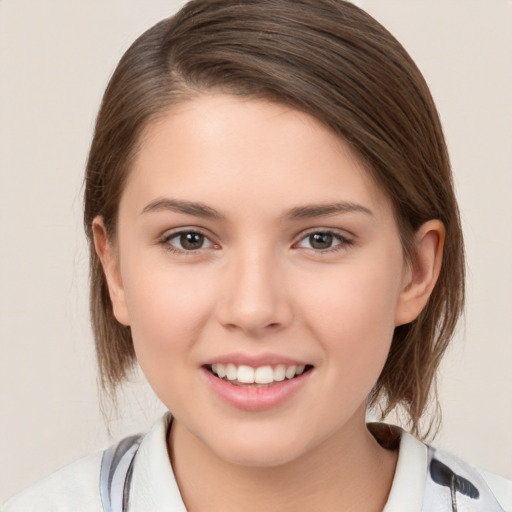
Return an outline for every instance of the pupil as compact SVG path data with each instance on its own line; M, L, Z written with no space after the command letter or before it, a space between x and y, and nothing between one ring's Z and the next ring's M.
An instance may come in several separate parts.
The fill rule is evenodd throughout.
M185 233L180 236L180 242L183 248L189 250L200 249L203 244L204 240L204 236L198 233Z
M331 247L333 238L332 234L324 233L317 233L310 235L310 243L312 248L319 249L326 249Z

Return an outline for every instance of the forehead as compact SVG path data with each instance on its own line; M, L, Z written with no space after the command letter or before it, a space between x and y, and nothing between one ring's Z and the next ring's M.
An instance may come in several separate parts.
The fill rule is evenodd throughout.
M164 114L149 124L143 134L123 197L136 195L147 201L163 195L208 203L213 202L227 208L237 199L244 198L246 204L261 209L265 206L278 208L293 207L297 204L344 200L370 203L379 208L388 208L388 200L370 177L362 162L348 144L315 118L288 106L262 100L236 98L232 96L219 94L204 94L173 106Z

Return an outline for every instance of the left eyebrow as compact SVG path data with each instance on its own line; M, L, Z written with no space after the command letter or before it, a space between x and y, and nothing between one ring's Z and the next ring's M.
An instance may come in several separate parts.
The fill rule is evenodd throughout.
M288 219L299 219L310 218L333 215L343 213L347 213L358 212L373 216L373 212L364 206L358 204L347 202L337 202L334 203L311 205L295 207L287 212L284 217Z

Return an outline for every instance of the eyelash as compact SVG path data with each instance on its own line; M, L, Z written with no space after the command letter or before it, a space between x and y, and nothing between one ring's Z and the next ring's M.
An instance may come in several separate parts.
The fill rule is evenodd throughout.
M314 235L327 235L331 236L339 242L335 245L325 249L317 249L310 247L305 249L313 251L318 254L322 254L331 253L346 249L348 247L354 245L354 240L343 235L337 231L332 230L328 229L315 229L302 235L298 243L294 244L294 248L303 241Z
M164 248L166 250L172 253L181 255L190 256L197 255L198 252L206 248L202 247L194 250L190 250L178 248L172 245L170 241L176 238L178 238L184 235L198 235L204 237L204 240L209 242L213 248L218 245L211 241L209 236L197 229L183 229L181 230L164 235L160 241L160 243Z
M331 236L338 241L338 243L325 249L316 249L312 247L303 247L306 249L321 254L331 253L346 249L354 244L354 240L347 237L334 230L326 229L316 229L303 234L298 242L293 245L294 248L299 247L299 244L314 235L326 235ZM202 237L210 243L212 247L216 248L219 246L211 241L208 235L196 229L182 229L182 230L170 233L163 236L159 242L166 250L172 253L189 256L196 255L200 250L207 249L211 247L201 247L197 249L190 249L190 250L178 248L172 245L170 241L184 235L198 235Z

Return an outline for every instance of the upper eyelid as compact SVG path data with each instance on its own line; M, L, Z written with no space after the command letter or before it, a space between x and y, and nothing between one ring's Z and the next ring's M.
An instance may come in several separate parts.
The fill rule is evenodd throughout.
M175 228L165 230L159 237L160 240L166 240L185 233L197 233L202 235L209 239L213 243L212 237L214 238L210 232L202 228L194 226L187 226L183 227Z
M219 248L219 245L211 235L207 233L203 229L196 227L181 227L178 228L166 230L157 240L158 245L168 246L173 248L173 252L176 252L190 255L197 254L203 251ZM204 236L210 245L207 247L203 247L192 250L183 249L170 243L170 240L187 233L196 233Z
M292 249L299 250L313 251L316 254L329 254L337 252L342 249L345 249L355 244L355 237L352 235L347 235L346 231L329 228L313 228L299 235L296 239L292 246ZM318 249L306 247L301 247L300 244L304 242L307 238L316 233L329 234L336 238L339 243L325 249Z
M295 240L299 241L310 235L317 233L325 233L340 237L340 238L353 240L356 236L346 230L334 228L323 228L311 228L300 232L295 238Z

